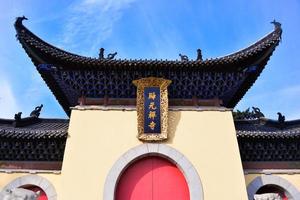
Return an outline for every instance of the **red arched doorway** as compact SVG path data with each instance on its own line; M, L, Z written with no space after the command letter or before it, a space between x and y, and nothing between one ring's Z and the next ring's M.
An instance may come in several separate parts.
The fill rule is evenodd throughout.
M265 185L259 189L256 193L256 194L260 194L273 193L279 194L282 199L283 200L288 200L287 194L286 193L284 189L276 185L272 185L273 184L269 185Z
M44 190L39 187L35 185L25 185L21 187L19 188L21 188L30 190L34 192L36 192L40 191L40 194L37 200L48 200L48 198L45 192L44 191Z
M120 178L116 190L115 194L116 200L171 200L190 200L188 186L184 176L178 168L172 163L166 159L160 157L154 156L150 156L141 159L135 162L126 169Z

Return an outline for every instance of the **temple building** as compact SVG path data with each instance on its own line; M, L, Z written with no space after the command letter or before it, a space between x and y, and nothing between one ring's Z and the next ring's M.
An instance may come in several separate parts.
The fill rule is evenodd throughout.
M152 60L116 59L117 53L106 54L102 47L98 58L85 57L62 50L42 40L23 25L24 17L18 17L15 23L16 37L31 60L36 69L70 119L46 119L41 117L43 105L37 106L30 115L23 117L21 112L16 114L14 119L0 119L0 191L0 199L8 198L24 189L37 194L39 200L78 200L82 199L105 200L215 200L223 199L240 200L278 199L300 200L300 120L286 121L284 116L279 112L277 120L267 119L259 108L254 107L250 110L233 112L233 109L255 82L263 70L281 40L282 30L280 23L274 20L274 30L250 46L227 56L203 60L200 48L195 53L195 59L190 59L185 55L180 54L180 60Z

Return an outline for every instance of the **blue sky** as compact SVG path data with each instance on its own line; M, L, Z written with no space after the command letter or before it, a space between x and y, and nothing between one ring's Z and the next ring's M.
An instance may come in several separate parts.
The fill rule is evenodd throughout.
M25 15L29 20L24 22L27 27L44 40L56 46L75 53L93 57L97 57L99 48L104 47L107 53L117 51L117 58L170 59L179 59L178 54L183 53L192 58L196 58L196 49L201 48L204 59L222 56L239 50L250 45L274 29L270 23L274 18L282 23L283 31L283 41L276 50L265 69L254 85L246 94L236 108L242 110L252 106L260 107L268 118L277 118L276 114L279 110L289 119L300 118L300 50L300 0L254 0L250 1L242 0L207 0L203 1L197 0L91 0L66 1L11 0L0 2L0 118L12 118L17 111L23 111L23 116L27 116L33 108L43 102L44 106L41 117L65 118L66 116L62 109L15 38L15 31L13 25L15 17Z

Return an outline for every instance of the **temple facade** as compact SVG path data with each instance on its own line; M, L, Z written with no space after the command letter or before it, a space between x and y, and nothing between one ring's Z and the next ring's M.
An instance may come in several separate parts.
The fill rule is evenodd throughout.
M86 57L67 52L45 42L25 27L23 23L24 17L18 17L15 23L16 37L32 61L38 72L70 119L47 119L40 117L43 105L37 106L28 117L23 117L21 113L17 113L14 119L0 119L0 191L0 199L8 198L24 189L33 192L39 200L101 199L108 200L162 200L166 199L179 200L216 200L221 199L246 200L273 199L300 200L300 161L300 120L286 121L284 116L279 112L277 120L267 119L258 107L243 111L231 112L255 82L263 70L281 39L282 30L280 23L273 21L275 27L273 31L247 48L226 56L210 59L203 59L199 48L194 60L180 54L180 60L148 60L116 59L117 53L106 55L102 47L98 58Z

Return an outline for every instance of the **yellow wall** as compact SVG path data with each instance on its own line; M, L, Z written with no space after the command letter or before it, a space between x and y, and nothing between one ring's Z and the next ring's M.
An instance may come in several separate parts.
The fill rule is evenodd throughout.
M137 115L136 111L126 111L116 110L106 111L97 109L93 110L76 110L72 111L69 129L69 136L66 147L61 179L63 188L58 195L58 200L83 199L89 199L98 200L102 199L105 179L109 171L118 158L124 153L130 149L142 143L136 138L137 134ZM169 111L169 138L166 144L176 149L186 156L194 166L198 172L203 186L205 200L229 199L234 200L247 199L245 183L235 132L232 116L230 111Z
M137 120L136 111L108 110L101 110L101 107L91 107L92 109L80 107L72 111L69 130L69 136L67 142L62 170L61 174L45 173L39 173L35 174L45 178L53 184L58 195L58 200L76 200L87 199L102 200L105 179L109 171L116 161L123 154L130 149L143 143L137 139ZM243 175L232 116L230 111L169 111L169 139L163 143L174 148L183 154L193 164L199 175L202 183L204 194L204 200L230 199L235 200L247 199L246 194L246 185L249 185L256 177L265 175L257 174L251 174ZM9 183L15 179L22 176L28 175L28 173L8 173L0 172L0 189L5 187ZM300 174L273 174L286 180L297 188L300 188Z
M87 199L102 200L105 179L109 171L119 157L130 149L143 143L137 139L137 116L136 111L106 110L100 110L100 106L92 109L73 110L72 112L62 171L60 175L52 174L37 174L49 180L54 186L58 195L58 200L76 200ZM169 139L164 143L174 148L186 156L198 172L202 183L205 200L228 199L235 200L247 199L245 182L240 158L232 116L230 111L169 111ZM0 173L0 188L4 187L10 182L16 178L27 174L17 173ZM246 182L250 179L250 175Z

